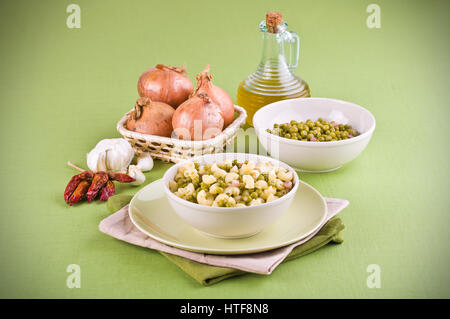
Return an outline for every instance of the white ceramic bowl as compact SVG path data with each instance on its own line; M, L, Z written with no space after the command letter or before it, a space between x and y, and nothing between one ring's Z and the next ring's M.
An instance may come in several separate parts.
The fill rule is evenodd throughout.
M167 170L163 177L163 181L164 187L169 203L179 217L195 228L209 235L224 238L240 238L252 236L271 224L281 217L291 204L299 185L299 180L295 171L286 164L272 158L253 154L235 153L222 153L218 154L210 154L197 157L192 159L197 161L201 164L214 163L220 163L227 159L240 161L251 160L258 162L264 162L269 161L278 166L283 167L294 173L294 185L290 192L280 198L270 202L258 205L245 207L212 207L193 203L178 197L169 190L169 180L173 180L179 167L183 165L186 161L176 164Z
M376 123L374 116L367 109L355 104L339 100L326 98L299 98L276 102L263 107L256 112L253 118L253 123L256 133L261 144L271 156L280 160L301 171L308 172L326 172L335 170L356 158L365 148L369 142L374 131ZM268 133L266 129L272 129L275 123L282 124L292 120L303 121L310 119L314 121L320 117L329 121L335 121L340 124L349 124L361 134L357 136L346 140L326 142L315 142L292 140L284 138Z

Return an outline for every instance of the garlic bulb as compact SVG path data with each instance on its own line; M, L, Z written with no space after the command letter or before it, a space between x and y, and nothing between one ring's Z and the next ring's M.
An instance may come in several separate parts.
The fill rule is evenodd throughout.
M137 167L143 172L149 171L153 168L154 164L153 160L149 153L143 153L138 157L137 162Z
M87 165L89 169L95 172L100 171L107 171L126 172L127 167L131 162L134 156L134 151L127 140L120 138L115 138L113 139L105 139L100 141L91 152L87 153Z
M139 168L135 165L130 165L128 169L128 175L133 178L136 180L130 184L134 185L139 185L145 182L145 176Z

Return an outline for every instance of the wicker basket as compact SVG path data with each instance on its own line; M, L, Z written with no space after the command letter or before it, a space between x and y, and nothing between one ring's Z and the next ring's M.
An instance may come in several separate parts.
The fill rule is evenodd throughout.
M241 107L235 105L235 110L239 115L221 134L211 139L199 141L189 141L172 138L158 136L139 133L128 130L125 125L132 110L125 114L123 118L118 122L117 127L118 132L127 140L128 140L138 156L143 153L148 153L153 157L164 161L177 163L182 160L205 154L223 152L225 145L230 144L234 139L240 127L244 125L247 115L245 110Z

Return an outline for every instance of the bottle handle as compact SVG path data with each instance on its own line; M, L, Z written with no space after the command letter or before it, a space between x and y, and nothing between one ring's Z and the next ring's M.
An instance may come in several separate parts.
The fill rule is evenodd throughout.
M288 67L289 69L293 69L297 68L299 59L300 45L300 39L296 32L292 31L286 31L285 30L284 35L285 40L289 43L289 57L287 60Z

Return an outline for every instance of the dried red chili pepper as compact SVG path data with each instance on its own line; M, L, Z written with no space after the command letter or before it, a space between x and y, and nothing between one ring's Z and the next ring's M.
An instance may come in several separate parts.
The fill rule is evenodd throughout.
M90 202L95 199L95 198L103 187L104 186L105 186L109 179L107 174L104 172L97 172L94 176L91 184L87 192L87 198L88 202Z
M90 185L90 183L88 180L84 180L80 182L73 193L70 197L69 202L70 206L77 203L84 197L87 192Z
M73 176L67 185L64 194L64 200L69 203L69 199L81 181L86 180L92 179L93 175L94 175L92 171L85 171L77 175Z
M135 179L128 175L123 173L109 172L108 173L110 179L118 181L124 183L129 183L135 181Z
M110 180L109 180L102 190L100 196L100 201L107 201L109 197L111 197L115 192L115 187L114 183Z
M87 198L88 202L93 201L100 193L100 200L105 201L115 193L115 186L112 180L124 183L128 183L136 180L129 175L122 173L107 172L100 171L96 173L88 170L72 177L65 189L64 196L65 201L72 205L78 202L83 198ZM78 168L72 164L73 167Z

